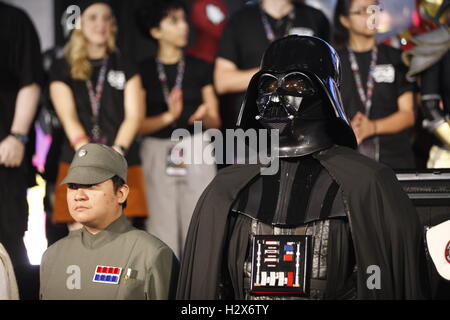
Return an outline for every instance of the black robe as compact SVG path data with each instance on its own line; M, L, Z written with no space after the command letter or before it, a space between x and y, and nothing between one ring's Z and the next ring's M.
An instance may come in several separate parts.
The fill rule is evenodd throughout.
M355 253L357 269L357 299L420 299L428 297L428 290L425 282L426 270L422 229L414 207L402 189L391 169L359 154L350 148L339 146L334 146L313 155L341 187ZM223 264L224 250L228 250L229 225L231 208L240 191L255 177L260 173L260 165L235 165L221 170L199 199L192 218L186 241L177 293L177 299L217 299L221 270ZM365 273L370 265L379 266L381 275L381 289L368 289L367 280L371 274ZM232 283L242 286L242 270L230 270ZM241 262L243 255L237 250L231 250L227 258ZM329 277L339 278L339 274L329 274Z

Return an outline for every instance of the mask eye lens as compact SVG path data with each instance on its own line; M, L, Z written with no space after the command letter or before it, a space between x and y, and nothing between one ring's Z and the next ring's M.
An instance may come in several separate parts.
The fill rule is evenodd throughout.
M312 85L309 79L308 79L304 76L300 74L293 74L291 75L287 75L284 80L282 88L288 93L298 96L310 95L314 93L314 90Z
M292 91L301 92L305 91L305 88L306 86L303 80L301 79L290 79L287 81L285 81L284 88L287 91Z
M274 93L277 89L278 85L278 81L276 78L269 76L262 76L259 82L259 90L261 94L270 94Z

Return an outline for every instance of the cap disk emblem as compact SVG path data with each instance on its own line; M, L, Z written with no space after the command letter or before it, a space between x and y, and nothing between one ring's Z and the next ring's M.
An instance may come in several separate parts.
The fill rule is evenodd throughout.
M87 154L87 150L83 149L81 149L78 154L79 157L83 157Z

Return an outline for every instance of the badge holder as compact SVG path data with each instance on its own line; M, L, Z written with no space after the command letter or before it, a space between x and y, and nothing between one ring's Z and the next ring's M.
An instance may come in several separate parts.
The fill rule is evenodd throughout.
M312 251L311 248L312 236L286 235L259 235L254 238L253 244L252 275L250 290L251 294L278 295L283 295L285 294L303 296L309 296L309 286L311 270Z
M168 152L166 158L166 174L169 176L173 176L182 177L187 175L187 169L185 163L184 156L185 156L183 148L178 146L174 146L169 148L168 147Z

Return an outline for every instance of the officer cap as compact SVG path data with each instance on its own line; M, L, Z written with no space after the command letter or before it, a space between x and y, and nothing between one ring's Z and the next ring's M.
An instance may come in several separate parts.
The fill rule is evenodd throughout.
M64 179L61 184L73 183L78 184L98 184L112 178L117 175L126 182L127 174L127 163L124 157L112 148L102 144L89 143L83 146L76 152L71 164L67 175Z

